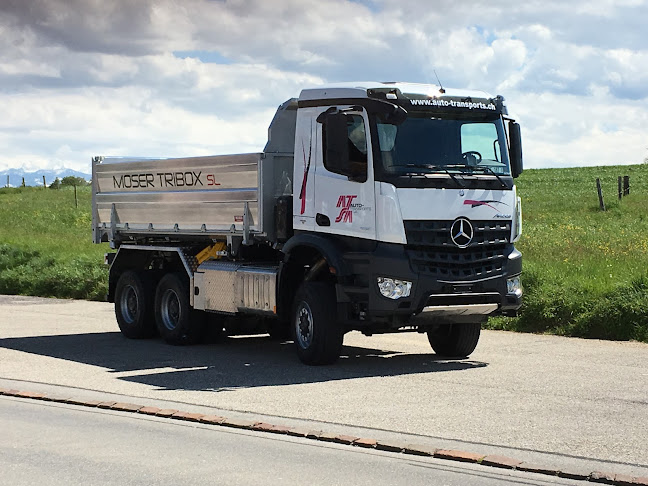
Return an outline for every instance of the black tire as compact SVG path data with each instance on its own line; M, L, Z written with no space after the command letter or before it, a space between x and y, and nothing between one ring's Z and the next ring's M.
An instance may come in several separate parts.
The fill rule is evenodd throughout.
M303 363L310 365L320 365L331 364L338 360L342 348L344 333L337 320L336 311L336 300L333 287L329 284L321 282L304 282L299 289L294 300L292 319L292 332L298 356Z
M481 327L481 323L463 323L461 324L451 324L441 325L433 331L428 331L428 339L431 346L437 355L445 357L460 358L468 357L475 349L479 340Z
M156 333L154 313L154 280L147 272L130 270L123 273L118 280L115 291L115 313L120 331L126 337L132 339L152 338Z
M155 319L159 335L168 343L174 345L185 345L194 344L200 341L204 335L206 318L205 313L192 309L189 303L189 284L185 275L178 273L168 273L160 281L155 292Z

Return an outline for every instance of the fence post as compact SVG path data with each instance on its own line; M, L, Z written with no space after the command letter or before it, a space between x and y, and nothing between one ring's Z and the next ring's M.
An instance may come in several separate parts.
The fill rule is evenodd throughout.
M630 194L630 189L629 176L625 175L623 179L623 186L624 184L623 192L624 196Z
M26 178L22 177L22 187L25 187L25 179Z
M622 177L620 176L618 176L618 199L621 200L623 195L622 184Z
M606 210L603 197L601 185L600 178L597 178L596 181L599 203L601 211L606 211Z
M75 184L74 187L74 192L75 204L75 208L78 208L77 189L77 187Z
M43 187L46 188L47 188L45 175L43 175Z

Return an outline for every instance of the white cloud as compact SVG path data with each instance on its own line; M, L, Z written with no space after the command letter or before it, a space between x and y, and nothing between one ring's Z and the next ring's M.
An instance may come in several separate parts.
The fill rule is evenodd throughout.
M224 2L197 0L147 0L106 2L102 0L4 0L0 6L0 31L5 47L0 47L0 149L0 167L23 165L65 165L86 171L94 154L191 155L259 150L265 143L267 126L277 105L306 86L322 82L369 79L436 83L435 69L445 86L477 88L504 95L524 123L526 163L531 166L642 162L648 142L642 132L648 119L648 40L644 34L648 5L640 0L596 0L576 3L531 1L514 4L501 0L439 0L432 3L421 0L368 0L360 3L343 0L235 0Z
M224 119L213 113L191 111L154 96L152 91L139 88L96 88L79 90L63 94L53 91L13 95L0 95L0 103L8 116L0 119L0 148L3 165L11 167L25 166L56 167L64 166L79 170L88 170L91 157L95 155L172 156L183 156L260 151L266 143L267 127L274 115L275 107L265 107L245 114Z
M519 107L518 113L523 123L532 127L524 131L524 154L530 168L557 166L581 166L608 165L612 161L617 164L640 163L645 152L646 140L645 128L648 124L648 113L643 106L629 100L610 103L608 88L592 87L590 96L547 94L537 96L533 94L520 94L515 97L515 106Z

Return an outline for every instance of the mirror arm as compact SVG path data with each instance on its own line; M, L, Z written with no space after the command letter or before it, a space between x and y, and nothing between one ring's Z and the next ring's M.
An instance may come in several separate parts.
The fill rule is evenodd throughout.
M316 121L318 123L324 123L325 119L330 115L338 114L339 110L335 107L333 106L328 108L328 109L321 113L317 116Z

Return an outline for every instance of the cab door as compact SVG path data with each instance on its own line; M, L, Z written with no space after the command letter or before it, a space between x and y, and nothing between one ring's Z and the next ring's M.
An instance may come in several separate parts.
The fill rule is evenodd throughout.
M318 232L350 236L376 240L374 179L371 140L369 133L369 122L366 112L358 107L333 107L323 111L317 118L315 138L319 141L315 174L315 223L314 230Z

